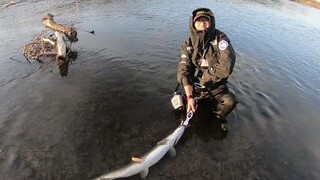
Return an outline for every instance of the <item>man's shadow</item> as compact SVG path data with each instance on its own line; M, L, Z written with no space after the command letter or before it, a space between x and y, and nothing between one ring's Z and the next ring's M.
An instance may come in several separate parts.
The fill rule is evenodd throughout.
M179 142L183 144L187 141L193 138L194 134L200 138L205 142L209 142L211 138L215 140L221 141L222 140L227 136L228 132L228 130L226 126L226 122L225 120L223 121L219 119L215 116L213 111L215 106L211 101L207 99L205 99L198 101L198 105L197 109L190 122L188 127L185 131ZM180 120L184 120L186 116L186 112L182 110L180 111L175 113L176 117L180 119Z

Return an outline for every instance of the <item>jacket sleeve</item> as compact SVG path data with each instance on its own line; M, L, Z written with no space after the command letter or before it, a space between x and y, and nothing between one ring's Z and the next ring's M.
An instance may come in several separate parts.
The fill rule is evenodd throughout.
M191 45L190 44L191 39L189 39L185 41L181 48L181 53L180 60L178 66L177 81L184 86L193 84L192 83L192 79L193 73L192 67L191 54L193 50Z
M215 77L214 80L216 82L222 81L220 80L226 78L232 73L235 62L236 56L235 57L235 52L228 38L225 34L222 34L220 38L217 46L218 56L218 62L214 64L211 70L210 71L211 75Z

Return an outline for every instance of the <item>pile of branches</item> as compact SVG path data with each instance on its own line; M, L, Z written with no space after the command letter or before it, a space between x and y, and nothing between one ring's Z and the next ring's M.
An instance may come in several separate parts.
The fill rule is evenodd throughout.
M77 52L71 50L71 45L78 40L77 36L77 32L74 28L66 26L61 25L56 23L53 18L53 15L49 14L43 18L43 24L45 25L45 29L35 38L28 44L24 45L23 50L23 54L29 63L31 59L32 60L36 60L40 62L51 60L51 61L55 60L59 60L61 62L66 62L77 57ZM53 33L49 34L49 31L55 31L54 35Z

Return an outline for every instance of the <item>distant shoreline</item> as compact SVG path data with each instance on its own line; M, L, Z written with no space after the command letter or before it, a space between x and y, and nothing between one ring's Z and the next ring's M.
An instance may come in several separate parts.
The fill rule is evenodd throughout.
M319 9L320 9L320 2L319 2L315 0L293 0L296 2L309 6Z

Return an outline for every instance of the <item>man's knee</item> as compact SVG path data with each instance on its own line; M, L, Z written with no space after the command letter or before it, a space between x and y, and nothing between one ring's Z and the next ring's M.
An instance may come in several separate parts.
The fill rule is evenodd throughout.
M232 107L232 110L236 105L238 103L234 94L233 93L229 93L224 95L223 95L220 100L219 103L225 106L226 107Z
M235 108L237 103L238 103L234 94L232 93L227 93L229 94L225 94L219 99L218 104L216 110L216 116L220 118L224 118L225 117Z

